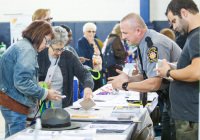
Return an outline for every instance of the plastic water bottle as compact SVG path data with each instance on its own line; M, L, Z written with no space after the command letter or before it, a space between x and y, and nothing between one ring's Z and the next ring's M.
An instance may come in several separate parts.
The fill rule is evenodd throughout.
M38 140L38 136L39 132L42 127L41 125L41 121L40 118L37 118L36 121L34 135L34 140Z
M5 51L6 49L6 45L4 44L2 45L0 45L2 51Z
M0 58L6 50L6 46L7 45L3 44L3 41L2 44L0 46Z

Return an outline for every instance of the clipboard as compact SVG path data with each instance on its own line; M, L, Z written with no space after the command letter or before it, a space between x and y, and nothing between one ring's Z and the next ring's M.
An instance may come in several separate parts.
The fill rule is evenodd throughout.
M176 70L177 69L177 65L172 63L167 62L171 68L171 69ZM163 63L163 60L159 59L158 58L157 67L158 68L162 67Z

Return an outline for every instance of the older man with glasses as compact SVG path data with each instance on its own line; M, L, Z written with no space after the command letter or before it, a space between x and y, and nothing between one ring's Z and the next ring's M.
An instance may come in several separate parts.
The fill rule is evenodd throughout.
M67 97L59 101L53 101L53 107L60 107L64 108L69 106L73 104L73 98L74 94L73 89L73 79L75 75L83 85L84 89L84 99L90 100L91 96L93 96L92 93L93 86L94 86L92 77L90 72L86 69L84 67L77 57L70 51L66 50L64 50L64 46L68 40L68 35L67 31L63 28L59 26L54 26L55 39L51 40L49 43L49 47L44 49L43 51L38 54L38 61L39 67L40 81L45 81L46 77L48 77L48 71L51 71L51 75L53 75L51 81L47 81L51 83L50 89L53 89L58 91L62 93L62 95L64 95Z

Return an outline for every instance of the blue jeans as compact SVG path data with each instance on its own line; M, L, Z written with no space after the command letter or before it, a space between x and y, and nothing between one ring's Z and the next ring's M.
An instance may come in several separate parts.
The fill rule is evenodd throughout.
M23 114L15 112L3 107L0 104L1 113L2 111L2 116L4 117L5 121L5 138L7 138L12 135L16 133L21 131L22 130L26 128L26 122L27 116Z

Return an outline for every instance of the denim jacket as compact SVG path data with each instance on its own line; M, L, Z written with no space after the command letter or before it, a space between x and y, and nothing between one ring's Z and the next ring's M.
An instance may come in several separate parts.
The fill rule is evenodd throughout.
M25 39L22 39L8 48L0 60L0 90L7 94L10 97L24 105L30 107L35 107L36 103L36 98L39 99L43 98L45 91L45 89L39 86L38 81L38 68L37 57L37 53L32 44L29 40Z

